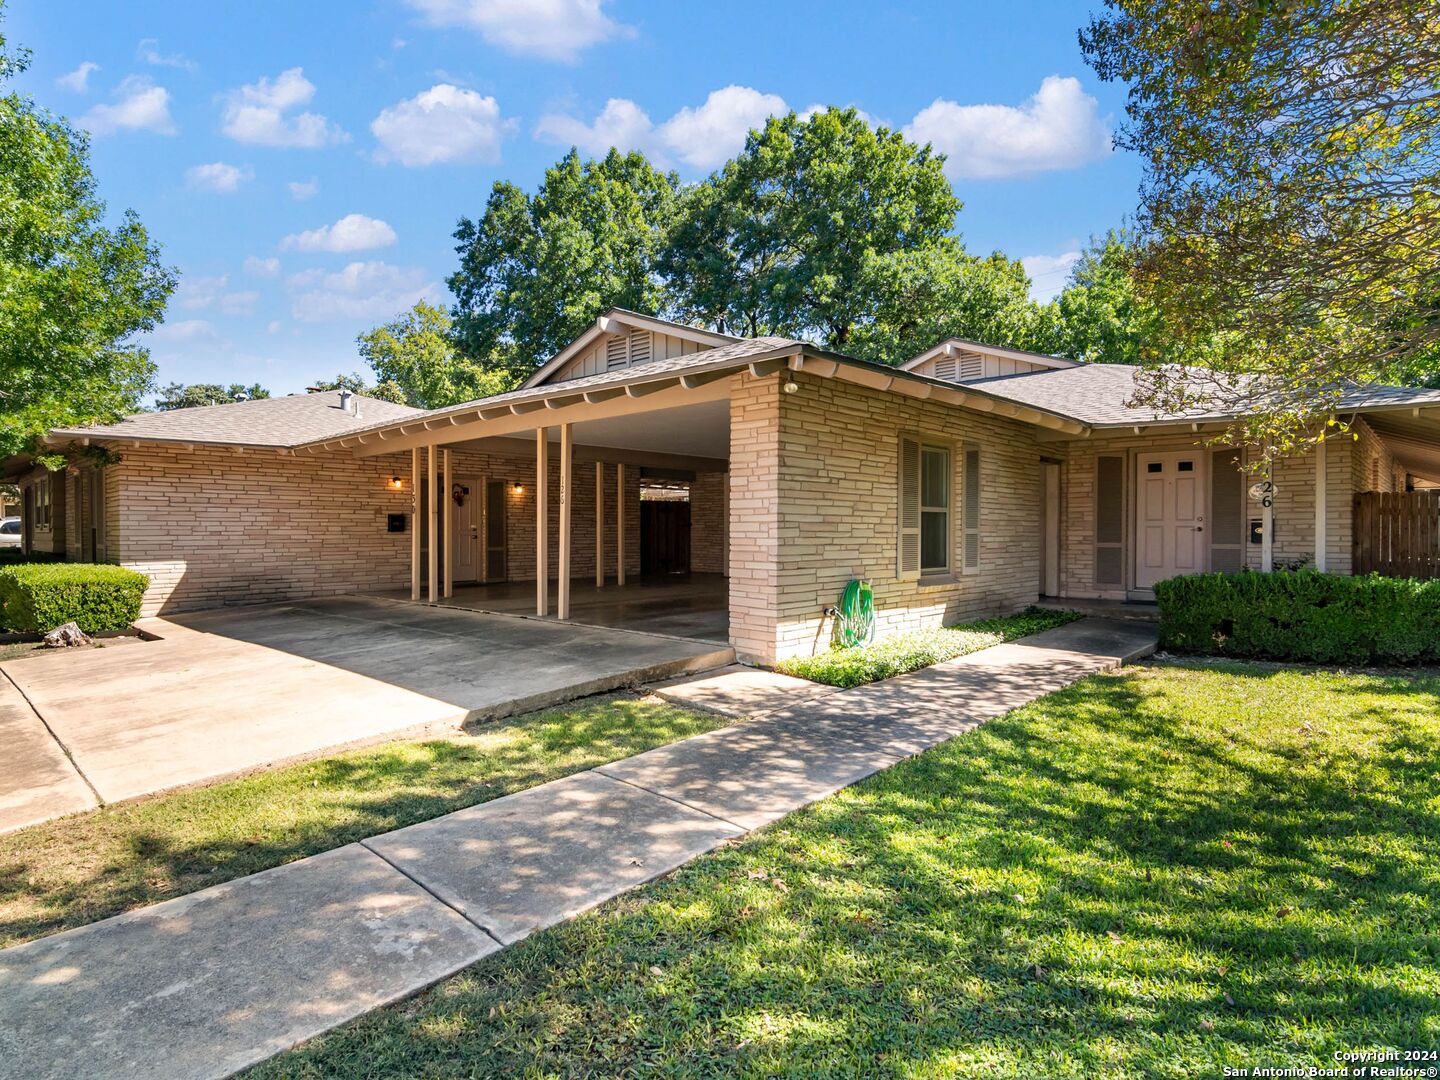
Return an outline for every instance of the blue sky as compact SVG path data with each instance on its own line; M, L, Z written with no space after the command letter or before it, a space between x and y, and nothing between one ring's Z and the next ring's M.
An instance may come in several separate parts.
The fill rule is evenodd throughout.
M882 5L851 0L698 4L607 0L298 0L234 4L141 1L7 0L3 33L35 54L19 88L93 133L93 164L111 211L135 208L183 280L151 348L163 381L259 381L276 392L294 392L319 377L360 368L353 337L424 297L445 303L456 219L480 214L492 181L508 178L529 190L572 142L594 154L613 144L640 149L697 180L741 145L745 131L771 111L847 104L950 153L949 173L965 207L957 223L969 249L1027 258L1042 296L1063 285L1067 256L1132 212L1139 169L1134 158L1110 150L1108 135L1123 107L1123 88L1100 83L1085 65L1075 39L1090 6L1076 3L936 2Z

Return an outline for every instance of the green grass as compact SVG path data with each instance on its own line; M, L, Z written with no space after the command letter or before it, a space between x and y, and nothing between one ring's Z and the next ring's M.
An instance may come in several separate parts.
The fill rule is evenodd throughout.
M1440 678L1292 671L1219 663L1094 677L876 776L641 890L493 956L408 1003L381 1010L259 1068L258 1077L573 1076L1217 1077L1225 1065L1331 1065L1335 1050L1437 1047L1440 1031Z
M1081 617L1075 612L1031 609L1021 614L953 626L900 633L882 639L871 645L852 648L837 648L815 656L785 660L776 665L777 670L787 674L838 687L849 688L893 677L1018 638L1056 627Z
M609 696L478 728L474 735L388 744L265 772L241 779L92 811L0 836L0 947L87 923L498 797L723 725L724 718L675 707L654 697Z

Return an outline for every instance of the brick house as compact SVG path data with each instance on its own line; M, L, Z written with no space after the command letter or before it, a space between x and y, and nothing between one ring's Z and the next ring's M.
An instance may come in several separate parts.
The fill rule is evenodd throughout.
M1352 496L1361 491L1402 491L1440 476L1440 392L1383 386L1354 391L1340 405L1358 439L1335 439L1275 467L1269 506L1251 500L1245 450L1211 445L1224 415L1159 416L1128 406L1135 370L1122 365L1092 365L952 339L897 368L859 362L780 337L739 339L613 309L512 393L426 412L332 392L142 415L103 427L52 431L47 440L56 450L98 443L117 452L119 463L46 472L24 457L6 461L2 478L21 487L26 547L133 567L152 576L145 614L361 591L488 608L521 600L536 615L567 619L590 597L643 595L652 606L698 581L740 657L763 663L828 647L831 607L852 577L872 582L881 633L1018 610L1042 597L1143 602L1155 581L1181 573L1307 563L1336 574L1352 571Z

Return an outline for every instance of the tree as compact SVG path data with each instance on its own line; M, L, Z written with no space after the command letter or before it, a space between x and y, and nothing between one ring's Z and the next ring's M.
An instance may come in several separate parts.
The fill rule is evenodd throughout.
M1125 234L1111 231L1102 239L1093 240L1076 263L1062 292L1045 308L1042 316L1043 328L1038 335L1042 350L1081 361L1139 364L1148 356L1160 357L1166 340L1159 328L1159 317L1152 306L1138 299L1131 275L1133 256Z
M654 255L673 208L679 178L659 171L641 154L612 151L602 160L582 162L574 150L548 171L534 197L512 184L497 181L479 221L462 218L454 235L462 265L447 281L454 296L454 337L461 354L487 370L506 372L512 379L527 374L578 335L607 307L620 306L651 314L659 311L664 298L654 271Z
M372 386L358 371L349 374L339 373L332 378L318 380L307 388L311 392L346 390L358 395L399 404L410 404L403 390L395 382L383 381Z
M270 398L270 392L257 383L247 386L240 384L221 385L217 384L189 384L171 383L159 390L154 406L159 411L233 403L239 401Z
M1187 360L1205 362L1211 373L1198 387L1212 403L1261 407L1243 434L1274 453L1301 442L1347 380L1368 381L1406 367L1440 342L1440 138L1440 8L1431 0L1305 0L1260 4L1234 0L1110 0L1079 37L1088 60L1101 78L1129 83L1127 118L1116 139L1144 161L1134 273L1137 296L1154 307ZM1146 395L1160 405L1183 404L1194 385L1156 369Z
M87 138L28 98L13 92L0 97L0 457L22 451L49 428L112 420L139 409L140 397L152 387L154 369L146 350L133 340L159 323L176 279L137 217L128 211L114 227L104 225L105 209L89 166ZM0 85L28 67L29 52L8 50L0 35Z
M489 370L459 353L454 346L451 320L443 310L422 301L390 322L358 336L357 343L360 354L369 364L379 383L397 386L408 403L423 408L438 408L500 393L513 388L514 382L506 372Z
M883 127L873 127L853 109L827 109L802 119L794 113L769 119L762 130L751 132L741 154L682 201L682 212L658 263L671 280L673 306L683 314L746 333L773 332L814 338L843 351L858 323L878 302L868 291L887 276L871 262L925 249L948 238L961 205L942 172L943 158Z
M873 304L852 333L847 351L858 358L898 364L953 336L1000 346L1024 349L1041 348L1041 308L1029 297L1029 280L1022 266L998 252L984 259L965 253L957 239L945 238L944 242L869 259L863 266L859 292Z

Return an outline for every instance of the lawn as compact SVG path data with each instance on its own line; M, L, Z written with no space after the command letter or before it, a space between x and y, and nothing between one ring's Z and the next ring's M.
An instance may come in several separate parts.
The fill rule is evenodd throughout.
M613 1076L1218 1077L1224 1065L1331 1065L1334 1051L1440 1046L1440 677L1289 671L1216 663L1144 668L1089 679L887 771L570 923L542 932L403 1004L381 1010L259 1068L262 1077Z
M482 802L726 724L719 716L679 708L654 697L615 695L557 708L481 728L475 735L390 744L282 768L233 781L96 810L0 836L0 947L90 922Z
M814 656L785 660L775 666L783 673L843 688L849 688L889 678L1062 625L1082 617L1074 611L1054 611L1035 608L1016 615L957 625L894 634L867 646L834 649Z

